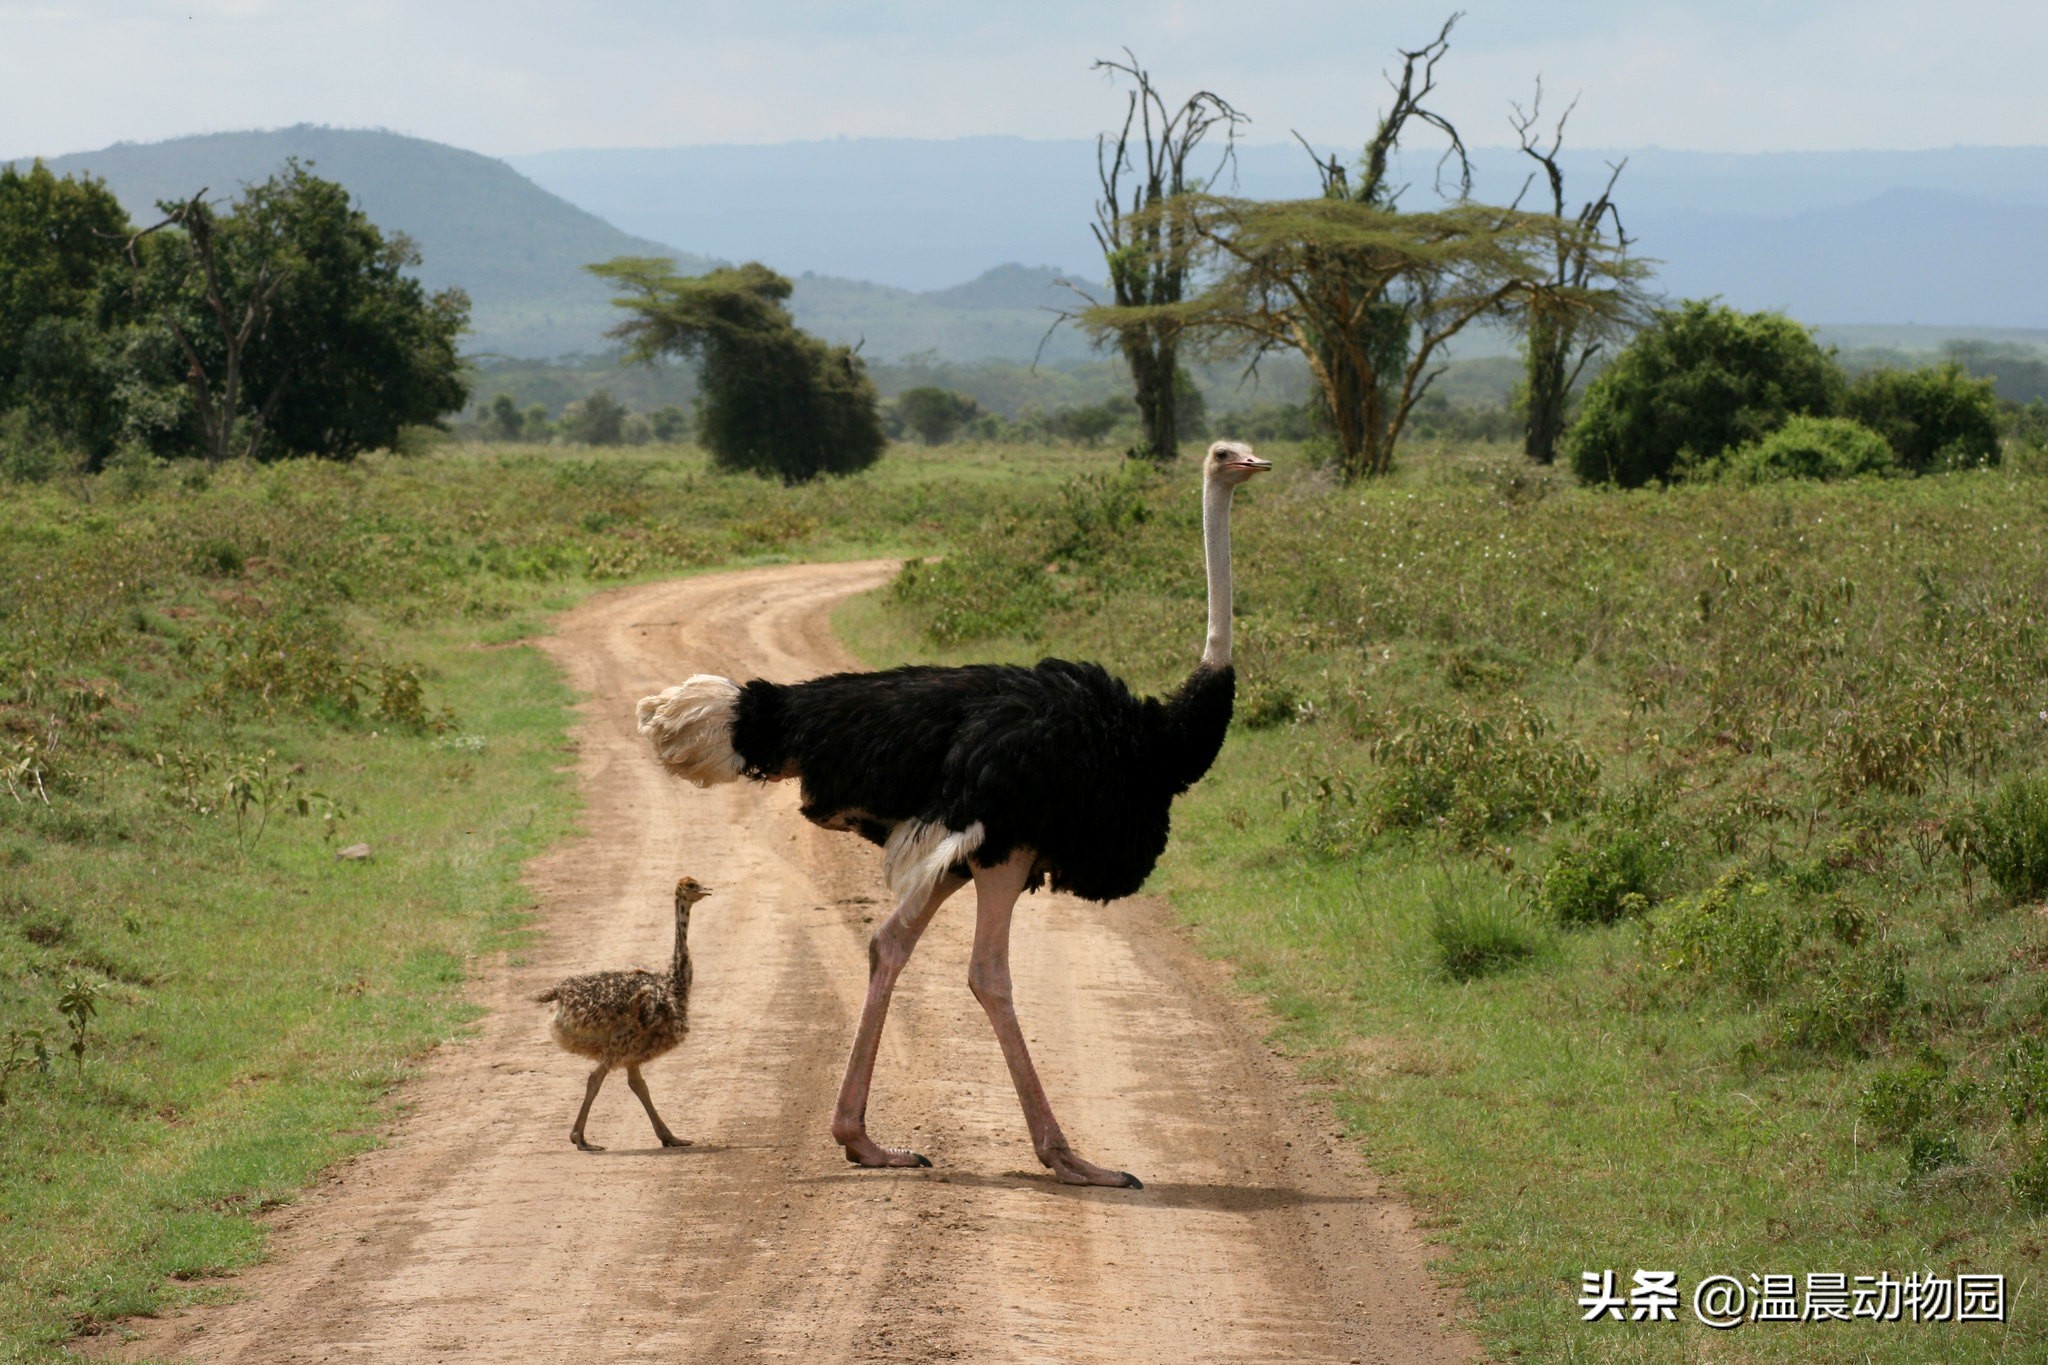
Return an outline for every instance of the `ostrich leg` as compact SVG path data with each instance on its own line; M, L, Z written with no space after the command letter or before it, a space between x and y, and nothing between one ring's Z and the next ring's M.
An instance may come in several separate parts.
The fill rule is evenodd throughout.
M628 1068L628 1085L641 1103L651 1121L658 1140L665 1147L685 1147L693 1145L690 1140L679 1138L669 1129L656 1110L649 1089L638 1064L631 1064Z
M924 929L942 902L967 883L950 874L942 878L921 902L905 900L875 931L870 940L871 971L869 989L831 1126L833 1137L841 1144L850 1163L873 1167L930 1166L929 1160L916 1152L883 1148L868 1137L865 1126L866 1106L881 1033L895 983Z
M575 1146L586 1152L602 1152L605 1148L587 1142L584 1135L587 1118L595 1098L610 1068L608 1063L600 1062L592 1071L587 1081L586 1093L571 1132L571 1139Z
M1033 1065L1015 1012L1008 960L1009 936L1013 909L1026 884L1035 855L1031 850L1020 850L1004 863L991 869L973 868L977 899L976 929L968 984L987 1014L1000 1043L1020 1100L1038 1159L1064 1183L1142 1188L1142 1182L1133 1174L1101 1167L1080 1158L1070 1147L1053 1113Z

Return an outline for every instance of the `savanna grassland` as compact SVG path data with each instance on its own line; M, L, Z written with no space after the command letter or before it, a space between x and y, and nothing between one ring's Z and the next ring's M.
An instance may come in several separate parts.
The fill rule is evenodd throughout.
M553 611L611 583L786 556L932 552L1006 502L1052 486L1078 456L901 457L856 479L795 489L711 472L699 452L664 448L606 455L500 447L480 455L449 446L427 456L217 467L128 462L105 474L1 487L0 492L0 929L0 1360L55 1360L71 1335L210 1291L207 1280L261 1254L256 1212L288 1199L325 1164L375 1141L391 1087L426 1048L463 1033L462 980L478 953L517 951L528 898L519 881L522 862L571 828L575 813L565 747L571 699L529 640Z
M2048 1106L2048 667L2048 479L2012 468L1910 480L1599 493L1505 457L1434 452L1377 486L1336 489L1297 464L1238 500L1239 720L1216 771L1180 804L1176 838L1154 884L1281 1020L1279 1032L1374 1164L1419 1202L1493 1349L1543 1359L2031 1359L2048 1339L2042 1285ZM1071 653L1107 659L1148 689L1171 685L1198 652L1202 609L1196 501L1188 478L1095 473L978 531L943 565L911 565L886 600L849 609L844 624L875 660ZM2007 1323L1761 1322L1718 1333L1693 1322L1689 1295L1704 1276L1795 1275L1802 1306L1808 1273L1865 1276L2004 1274ZM1609 1269L1625 1298L1636 1270L1677 1272L1679 1322L1580 1324L1581 1275Z
M1393 479L1339 489L1290 451L1238 500L1239 719L1216 770L1184 800L1155 887L1275 1013L1279 1034L1359 1146L1420 1207L1491 1348L1538 1359L2028 1359L2048 1343L2042 1296L2048 935L2048 672L2048 478L2026 466L1903 480L1597 493L1488 449L1413 449ZM0 1058L0 1359L54 1360L68 1335L188 1297L262 1252L257 1210L287 1199L327 1162L375 1141L393 1083L428 1046L461 1035L468 964L521 946L520 863L574 823L563 745L570 701L529 641L558 609L608 584L753 561L891 552L918 556L889 591L845 608L841 628L869 660L1098 657L1147 690L1176 682L1201 647L1202 584L1194 469L1157 473L1070 448L896 448L864 474L795 488L711 472L698 452L653 446L614 453L503 446L223 469L135 464L0 494ZM1671 1269L1686 1293L1702 1275L2003 1273L2008 1324L1754 1324L1719 1334L1690 1322L1580 1325L1581 1274Z

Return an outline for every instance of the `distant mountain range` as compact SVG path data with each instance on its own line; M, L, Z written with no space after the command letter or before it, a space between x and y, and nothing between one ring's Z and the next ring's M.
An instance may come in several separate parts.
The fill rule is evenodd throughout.
M185 198L203 188L224 199L269 176L293 156L348 188L380 228L410 234L422 249L421 279L432 289L458 285L472 296L474 323L465 348L476 353L539 357L605 350L604 331L619 319L606 287L582 266L624 255L668 255L690 274L729 260L759 259L793 276L805 271L776 252L745 247L704 255L624 230L532 182L505 162L434 142L387 132L300 126L280 130L203 135L150 144L126 143L46 160L58 175L89 174L103 179L139 225L155 221L157 200ZM808 274L798 279L792 307L802 325L886 359L932 350L945 356L1031 358L1057 308L1075 297L1056 283L1058 272L1010 265L926 297L912 290ZM1050 360L1074 359L1087 351L1082 339L1067 330L1047 347Z
M351 189L374 222L417 239L428 286L461 285L475 303L469 350L524 358L601 351L616 311L584 265L622 255L669 255L687 272L758 258L797 282L792 306L802 325L884 360L928 353L950 361L1043 359L1060 365L1091 353L1070 326L1045 336L1057 310L1078 300L1063 280L1095 280L1101 266L1088 230L1096 188L1093 143L988 137L941 140L867 139L754 146L552 152L500 160L392 132L302 127L117 145L49 160L54 171L101 176L139 222L153 221L155 200L186 196L203 186L226 198L296 156ZM1638 252L1661 262L1655 284L1672 297L1716 295L1742 308L1781 307L1807 323L1870 327L1920 323L1925 330L1889 334L1897 347L2006 328L2008 340L2048 340L2048 148L1957 148L1934 151L1724 155L1647 149L1631 152L1616 195ZM1218 188L1261 198L1308 194L1316 180L1300 146L1242 145ZM1477 151L1475 193L1494 202L1514 198L1532 164L1510 149ZM1585 150L1564 157L1574 203L1596 188L1619 153ZM1408 205L1432 198L1433 158L1408 165ZM1477 338L1467 353L1496 349L1498 339Z
M1657 286L1672 297L1719 296L1736 307L1778 307L1809 323L2048 328L2048 147L1964 147L1934 150L1723 154L1644 149L1568 151L1562 159L1573 209L1605 182L1608 164L1627 159L1615 196L1639 252L1660 262ZM865 139L643 150L558 151L508 158L536 182L632 231L722 256L754 252L787 268L878 280L909 289L932 290L1006 260L1040 262L1096 278L1100 260L1089 230L1097 187L1094 143L977 136L950 140ZM1257 198L1305 197L1319 185L1307 153L1297 144L1240 144L1216 188ZM1509 147L1474 150L1475 195L1495 203L1513 200L1536 163ZM1434 154L1410 157L1402 170L1408 207L1433 201ZM1317 148L1349 161L1356 148Z

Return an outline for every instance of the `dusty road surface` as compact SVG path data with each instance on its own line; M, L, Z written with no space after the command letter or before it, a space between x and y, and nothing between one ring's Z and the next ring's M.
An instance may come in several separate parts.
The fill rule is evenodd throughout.
M801 820L793 784L696 789L664 775L634 731L634 700L697 670L792 681L849 663L827 629L834 603L886 580L889 563L774 567L611 592L572 612L546 646L584 696L577 765L588 801L582 835L534 866L545 940L521 966L487 966L475 991L489 1011L473 1041L441 1049L415 1084L388 1146L345 1166L278 1220L271 1262L239 1278L240 1300L147 1324L123 1354L269 1365L314 1361L609 1362L956 1360L979 1362L1430 1361L1475 1359L1401 1206L1372 1184L1258 1041L1257 1021L1143 900L1104 907L1040 893L1019 905L1012 957L1020 1015L1063 1127L1085 1157L1141 1174L1143 1191L1062 1188L1037 1165L995 1038L966 987L972 891L944 907L899 984L876 1072L870 1131L930 1155L932 1170L862 1170L846 1164L826 1125L865 988L868 923L886 913L877 850ZM579 1154L567 1140L586 1064L553 1049L534 993L567 973L667 961L674 879L687 872L720 891L695 912L693 1034L647 1072L657 1105L690 1147L662 1150L619 1074L608 1081L589 1122L604 1155Z

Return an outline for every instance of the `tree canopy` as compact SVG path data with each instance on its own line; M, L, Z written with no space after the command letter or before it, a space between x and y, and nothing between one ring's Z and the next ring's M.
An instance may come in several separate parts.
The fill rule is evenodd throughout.
M162 204L163 220L138 232L98 182L58 179L41 166L0 172L0 406L21 406L42 434L67 442L95 465L123 441L163 454L348 457L393 443L403 425L432 422L467 398L455 346L467 316L467 298L452 289L431 297L405 272L420 260L408 238L387 237L354 206L343 188L291 161L277 176L248 188L224 213L200 191L187 200Z
M624 342L630 358L648 364L667 354L696 361L703 391L698 401L698 435L720 467L776 476L793 485L823 474L848 474L873 464L886 445L875 388L853 349L829 344L798 329L784 304L792 291L790 280L756 262L686 278L665 258L626 257L587 267L620 292L613 302L631 315L608 333Z
M1427 103L1457 15L1423 48L1403 51L1399 77L1388 77L1394 98L1360 157L1356 179L1334 159L1316 162L1323 193L1316 198L1264 202L1188 191L1162 199L1122 218L1132 238L1175 246L1177 267L1203 287L1185 300L1090 308L1081 320L1100 334L1127 336L1135 329L1252 364L1272 350L1298 351L1307 361L1338 472L1345 480L1386 472L1409 417L1443 368L1445 342L1482 316L1527 316L1540 294L1545 316L1607 317L1632 306L1632 282L1642 271L1612 243L1559 216L1473 203L1464 145L1456 129ZM1458 166L1458 196L1437 209L1410 213L1397 207L1402 190L1388 179L1393 155L1410 124L1433 129L1449 141L1443 162ZM1558 281L1556 262L1566 243L1583 265L1576 277Z
M1831 415L1843 391L1840 370L1807 329L1778 312L1743 313L1708 301L1694 300L1657 313L1654 319L1589 387L1565 446L1581 479L1632 487L1682 476L1688 467L1712 461L1728 450L1760 439L1794 414Z
M1994 380L1972 378L1953 360L1938 365L1914 370L1878 369L1861 375L1849 385L1842 406L1845 414L1882 435L1894 450L1902 467L1915 475L1950 467L1997 462L2001 453L1999 413Z

